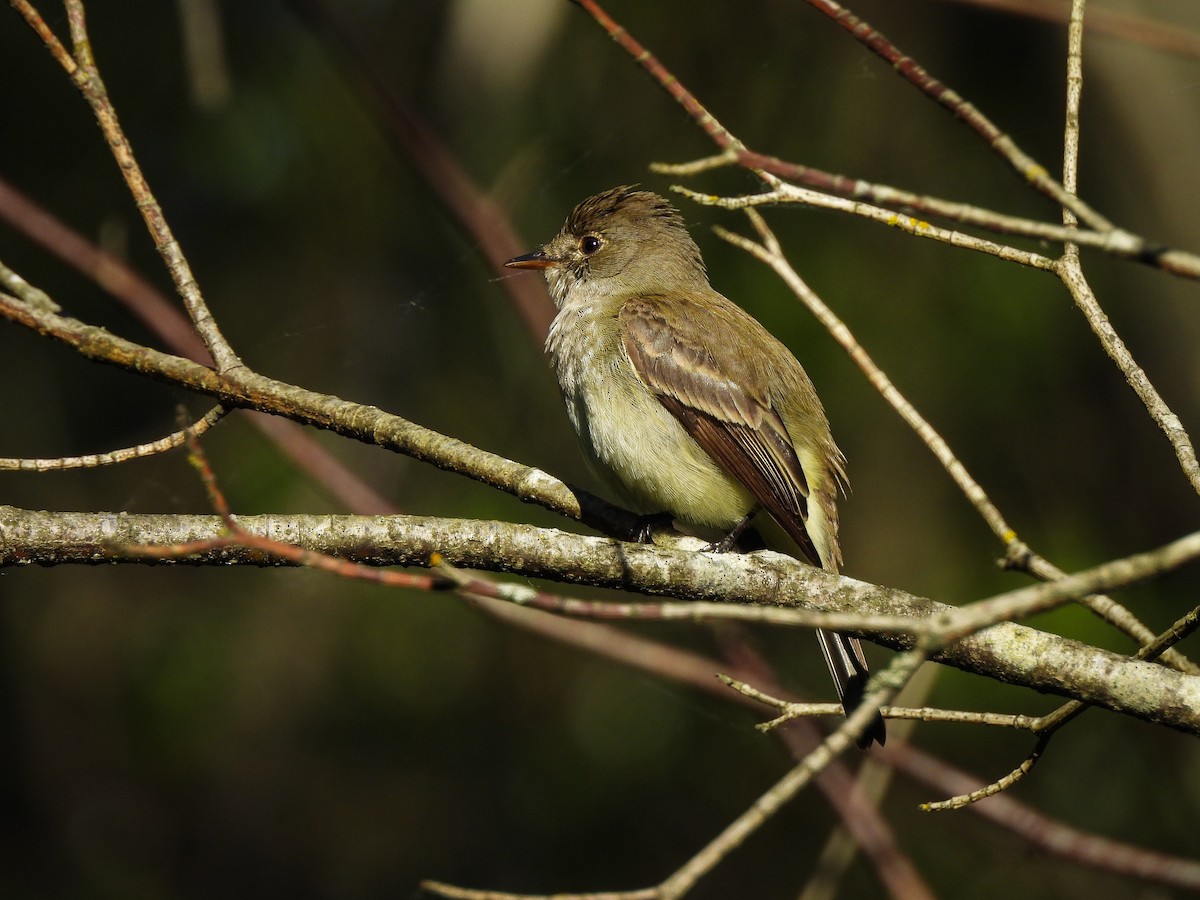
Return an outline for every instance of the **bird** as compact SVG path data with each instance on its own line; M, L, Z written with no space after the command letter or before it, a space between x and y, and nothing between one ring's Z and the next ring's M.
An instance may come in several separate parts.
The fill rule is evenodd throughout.
M625 184L584 199L570 214L556 236L539 249L506 261L506 267L541 271L557 309L545 345L570 418L588 463L634 511L645 515L666 514L681 522L717 530L726 536L711 549L728 550L759 510L763 509L795 543L806 562L836 575L843 563L838 537L837 493L848 488L844 457L832 437L827 417L810 378L790 350L747 312L711 287L701 253L678 210L661 195ZM819 642L847 716L860 702L870 673L858 638L818 629ZM858 739L859 747L885 743L886 729L878 713Z

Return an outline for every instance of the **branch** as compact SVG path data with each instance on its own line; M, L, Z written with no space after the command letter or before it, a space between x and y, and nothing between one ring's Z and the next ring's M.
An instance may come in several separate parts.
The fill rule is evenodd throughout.
M935 227L929 223L895 211L857 201L787 184L769 173L761 172L760 176L773 188L770 192L729 198L703 194L680 187L674 189L701 204L728 209L747 209L757 206L783 204L801 204L845 212L897 228L912 236L935 240L956 247L975 251L1040 270L1052 270L1055 262L1044 255L968 235L961 232Z
M13 0L13 5L44 42L88 103L114 156L120 171L193 323L221 372L227 372L242 366L240 361L224 337L209 310L184 254L147 182L121 126L95 63L86 26L83 4L78 0L65 0L75 53L68 53L33 6L26 0Z
M193 438L204 434L227 413L222 406L216 406L191 425L154 441L105 453L47 459L9 458L0 458L0 470L48 472L79 468L89 468L122 463L134 459L143 458L165 452L183 445Z
M574 488L539 469L516 463L370 406L354 403L258 375L243 366L225 373L118 337L103 329L45 310L0 293L0 315L63 343L90 359L116 366L214 397L226 406L252 409L281 416L401 453L489 485L609 533L632 531L638 518Z
M972 104L934 77L875 28L833 0L806 0L808 4L826 16L887 63L899 75L970 128L1007 162L1016 173L1059 206L1070 210L1097 231L1113 231L1113 225L1079 198L1072 191L1053 179L1044 167L1026 153L1005 133Z
M904 592L822 572L779 553L717 554L668 549L527 526L483 521L409 517L300 516L246 516L237 522L253 534L373 565L425 565L435 551L454 565L712 603L663 604L645 603L602 604L556 600L561 610L608 617L695 620L710 618L769 619L777 624L834 625L901 651L913 647L924 620L942 616L952 624L958 609ZM932 656L936 661L998 680L1090 703L1200 736L1200 678L1015 624L1002 623L965 637ZM224 525L218 517L35 512L0 506L0 565L33 564L145 562L140 556L120 548L151 544L179 545L221 538ZM961 610L973 622L988 622L1001 606L1042 607L1069 594L1112 588L1147 576L1167 564L1200 557L1200 533L1148 553L1110 563L1051 584L1035 585ZM266 557L225 544L177 561L189 564L266 564ZM875 621L895 627L907 622L908 632L868 634L851 626Z
M824 191L856 199L871 201L973 224L996 231L1060 240L1069 237L1060 227L1009 216L963 204L917 194L792 163L748 148L738 137L730 132L651 52L602 9L596 0L574 0L641 66L654 81L676 101L723 152L698 166L656 166L657 170L673 172L696 171L713 164L735 163L750 169L802 182ZM1093 232L1081 232L1078 239L1120 257L1151 265L1173 274L1194 279L1200 278L1200 255L1168 248L1113 226L1080 202L1067 200L1089 213L1084 219L1104 225ZM973 118L973 127L1018 168L1021 175L1050 196L1063 195L1063 189L1049 177L1044 168L1024 155L1010 138L998 130L969 103L955 109L955 113ZM824 0L807 0L815 5L842 9ZM867 25L856 19L870 34L879 35ZM894 46L890 52L903 56Z
M756 209L748 206L745 210L763 242L757 243L721 228L715 229L719 236L746 251L773 269L795 295L807 307L862 371L870 383L920 438L1005 547L1006 567L1028 571L1045 580L1062 577L1062 571L1035 553L1024 543L983 488L973 477L945 440L898 389L857 340L846 325L798 274L784 255L780 243ZM1124 607L1101 595L1090 595L1080 600L1086 607L1142 644L1152 641L1155 634ZM1197 666L1180 653L1172 649L1166 659L1175 668L1197 675Z

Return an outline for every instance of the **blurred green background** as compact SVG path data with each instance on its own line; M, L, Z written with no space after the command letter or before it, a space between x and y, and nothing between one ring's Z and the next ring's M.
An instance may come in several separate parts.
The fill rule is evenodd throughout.
M312 572L66 567L0 571L2 757L0 894L10 897L411 896L420 877L515 891L611 889L654 884L704 844L787 769L788 755L745 711L505 627L449 597L389 592ZM507 300L495 272L410 162L390 147L330 48L286 2L217 3L222 49L185 53L183 13L205 5L128 0L89 9L95 53L128 134L223 329L243 358L263 373L384 409L581 484L590 485L540 349ZM1197 502L1160 434L1053 278L825 211L768 210L796 266L951 445L1032 547L1068 570L1152 547L1197 527ZM529 249L550 238L578 199L621 182L669 189L646 165L710 155L713 146L590 19L564 0L350 0L332 4L365 35L388 81L508 213ZM1050 220L1057 214L972 135L804 4L610 0L609 10L754 149L840 173ZM923 447L770 273L711 234L712 224L748 231L742 217L679 201L719 289L747 307L798 353L823 396L855 489L841 507L847 574L954 603L1027 583L993 566L1001 547ZM1170 245L1199 250L1200 62L1098 34L1086 42L1081 193L1127 228ZM0 176L169 291L169 283L85 105L17 14L0 13ZM1013 796L1071 824L1165 852L1195 856L1200 760L1196 740L1101 711L1076 721ZM871 1L853 7L1056 172L1062 137L1064 28L936 0ZM200 413L203 401L83 360L15 326L0 326L0 456L59 456L124 447L172 431L178 401ZM919 814L930 790L900 779L884 805L903 845L941 896L1162 897L1171 893L1050 859L970 813ZM1093 286L1131 350L1188 428L1200 432L1198 287L1148 269L1085 254ZM202 489L180 453L108 469L44 475L0 474L0 502L40 509L206 512ZM810 790L698 887L697 897L796 897L835 818ZM510 497L396 456L321 434L317 438L408 513L566 524ZM239 513L343 511L238 415L204 439L225 491ZM57 299L70 314L136 340L157 341L97 287L7 226L0 226L0 258ZM917 743L987 780L1009 770L1029 748L1024 738L942 726L919 729ZM932 701L948 706L1036 714L1055 701L947 670ZM755 639L791 686L823 698L827 679L810 635L762 632ZM1160 630L1196 603L1200 577L1192 570L1122 595L1143 620ZM1086 613L1063 611L1034 624L1126 652L1130 644ZM1200 31L1200 7L1178 3L1095 3ZM757 189L748 173L722 170L688 183L719 194ZM643 632L712 653L708 631L646 626ZM879 896L874 874L856 865L843 896ZM47 20L66 38L62 8L45 2Z

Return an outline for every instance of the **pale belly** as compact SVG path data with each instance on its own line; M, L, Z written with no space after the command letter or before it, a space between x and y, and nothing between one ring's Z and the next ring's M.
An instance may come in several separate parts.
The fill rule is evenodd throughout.
M566 398L568 411L590 464L623 493L625 499L640 513L666 512L684 522L730 530L755 506L754 500L747 490L726 475L650 392L629 372L626 378L617 373L608 378L591 380Z

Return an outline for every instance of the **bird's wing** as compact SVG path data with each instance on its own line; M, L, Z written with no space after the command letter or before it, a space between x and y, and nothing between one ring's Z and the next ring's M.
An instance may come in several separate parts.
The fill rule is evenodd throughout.
M822 567L823 562L808 532L810 484L783 421L771 404L763 367L746 363L728 337L731 327L745 327L739 316L689 302L686 310L678 309L679 299L645 296L626 301L618 314L623 346L637 375L703 450L744 486L797 543L813 565ZM674 306L668 327L663 307L669 303Z
M814 566L836 571L836 560L822 560L808 530L810 485L785 424L771 403L765 368L745 359L729 338L731 329L762 326L735 308L727 311L693 303L681 310L679 300L645 295L625 302L618 315L622 343L637 375L707 454L742 483L784 529ZM847 714L859 704L868 678L867 664L858 638L818 629L820 645ZM883 719L877 715L859 739L860 748L886 739ZM830 459L831 478L843 477L838 459ZM668 328L664 305L675 305Z

